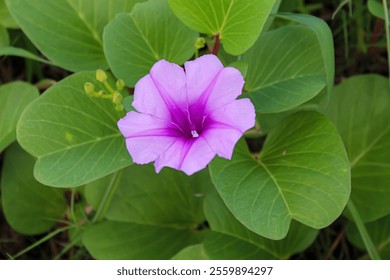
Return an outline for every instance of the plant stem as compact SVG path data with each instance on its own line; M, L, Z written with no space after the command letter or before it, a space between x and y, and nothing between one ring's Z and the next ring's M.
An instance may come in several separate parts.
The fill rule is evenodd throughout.
M114 173L113 177L112 177L109 185L99 205L96 213L91 223L95 223L101 221L105 214L116 190L119 184L119 182L123 172L123 169Z
M215 40L212 52L212 54L217 55L218 55L218 53L220 46L220 41L219 34L217 34L214 36Z
M369 255L372 260L380 260L380 257L374 245L360 216L352 200L350 199L347 205L347 207L351 214L356 225L360 235L366 248Z

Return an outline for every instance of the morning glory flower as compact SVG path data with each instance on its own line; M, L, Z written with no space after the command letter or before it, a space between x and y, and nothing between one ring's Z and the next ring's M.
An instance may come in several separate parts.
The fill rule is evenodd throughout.
M209 162L217 155L230 160L236 143L246 130L254 126L255 122L255 112L253 104L247 98L236 100L242 91L244 80L240 72L232 67L224 67L218 58L213 55L204 55L192 61L186 62L183 68L176 64L161 60L154 64L149 74L140 79L135 86L133 106L138 112L131 111L118 122L118 127L126 139L126 146L134 162L140 164L153 162L157 173L164 167L170 167L184 172L190 175L206 167Z

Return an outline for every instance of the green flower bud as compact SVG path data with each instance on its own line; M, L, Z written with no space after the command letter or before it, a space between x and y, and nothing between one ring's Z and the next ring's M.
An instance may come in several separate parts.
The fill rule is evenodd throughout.
M120 112L121 110L122 112L124 108L122 104L117 104L115 107L116 111Z
M113 103L117 105L121 105L121 103L123 99L123 97L119 92L115 91L113 95L113 100L112 98Z
M117 79L116 86L118 91L121 91L125 86L125 84L123 80L119 79L118 81Z
M86 82L84 85L84 90L87 95L92 96L93 96L95 92L95 88L93 84L89 82Z
M96 78L99 82L103 83L107 80L107 76L105 72L106 71L104 71L100 69L99 68L96 72Z
M204 47L206 42L206 39L203 37L198 37L196 40L194 45L196 49L200 49Z

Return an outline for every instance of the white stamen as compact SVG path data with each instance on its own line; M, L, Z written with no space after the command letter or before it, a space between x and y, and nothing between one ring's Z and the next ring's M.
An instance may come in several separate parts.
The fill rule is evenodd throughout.
M196 130L192 130L191 133L193 138L195 138L199 137L199 135Z

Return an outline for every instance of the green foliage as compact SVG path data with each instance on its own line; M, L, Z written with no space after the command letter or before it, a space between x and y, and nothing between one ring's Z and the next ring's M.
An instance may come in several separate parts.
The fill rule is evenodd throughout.
M237 219L252 231L271 239L280 239L285 237L292 219L314 228L326 227L336 219L344 208L349 198L350 186L349 163L341 139L333 125L322 115L312 112L302 112L289 117L270 132L258 159L253 158L243 142L238 145L231 161L216 158L210 166L211 177L219 193L229 209Z
M270 0L244 0L240 1L228 0L217 1L201 0L196 1L174 0L169 0L169 3L174 13L181 21L194 30L211 35L218 35L226 51L231 54L236 55L242 54L255 42L261 31L274 5L274 1Z
M110 100L91 98L85 94L83 88L86 81L95 81L95 89L103 89L101 85L96 81L93 73L81 72L67 78L47 90L44 95L31 104L23 113L18 123L17 133L18 141L24 149L34 156L38 158L34 170L34 174L38 181L47 185L59 187L72 187L82 185L107 175L130 164L131 160L125 149L124 140L117 127L116 123L120 116Z
M42 233L48 230L62 218L65 212L65 198L63 190L51 188L41 184L34 179L32 172L35 160L15 143L6 152L1 175L1 182L2 204L3 210L9 224L16 230L21 233L30 235Z
M351 197L359 213L364 221L372 221L384 216L390 214L390 170L389 166L390 160L390 113L389 109L390 103L390 93L388 80L377 75L365 75L351 78L345 81L336 87L334 96L325 110L328 115L336 125L344 141L350 162L352 181L352 188Z
M27 83L21 82L14 82L1 86L0 87L0 152L4 150L11 143L16 140L16 125L18 121L21 114L27 105L29 104L39 96L39 94L36 88Z
M165 59L171 62L182 64L194 54L195 50L194 44L198 34L192 31L179 22L170 10L166 0L149 0L148 2L136 5L132 12L128 14L121 14L108 24L104 32L104 48L106 57L113 72L117 77L124 80L128 86L134 86L137 81L143 76L149 73L151 66L160 59Z
M130 11L139 0L119 0L115 1L95 0L59 0L55 1L37 0L33 1L15 0L6 0L7 6L21 28L40 51L44 54L54 63L70 71L94 70L97 68L108 68L103 52L102 34L104 26L115 17L118 12Z
M267 32L262 34L253 47L242 56L242 60L248 63L248 69L245 88L259 113L271 113L283 111L293 108L316 96L326 84L324 71L319 44L313 32L307 28L296 26L290 26Z

